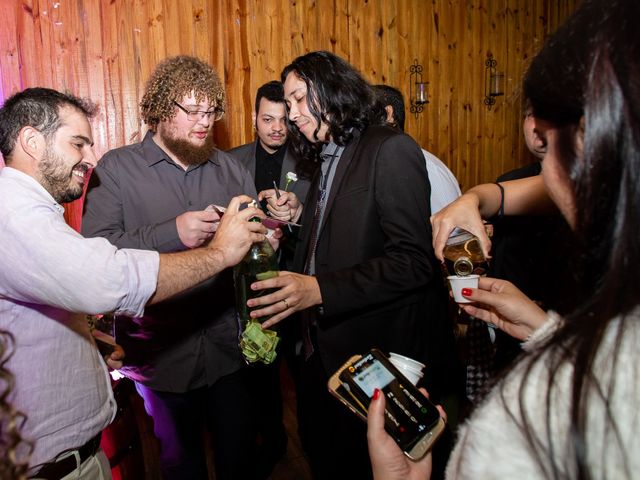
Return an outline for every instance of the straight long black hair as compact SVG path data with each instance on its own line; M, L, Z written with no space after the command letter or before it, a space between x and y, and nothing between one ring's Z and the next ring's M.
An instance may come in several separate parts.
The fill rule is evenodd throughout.
M586 461L589 439L586 434L589 408L594 396L606 406L605 431L623 453L624 449L609 401L616 382L601 384L595 366L595 358L613 322L618 322L609 369L616 372L621 341L631 322L638 321L632 313L640 303L640 297L634 289L640 258L640 80L640 37L635 24L640 15L640 3L635 0L584 0L579 9L548 41L531 63L524 80L524 95L529 99L534 116L547 121L558 129L558 156L562 171L569 180L575 202L575 233L581 244L581 296L579 305L565 320L558 331L534 354L524 358L525 374L520 387L520 413L510 412L520 423L543 472L554 479L563 476L552 455L556 446L549 427L546 439L536 438L525 404L527 377L544 355L544 367L549 373L546 401L546 425L551 425L552 412L570 418L571 430L568 435L575 458L563 459L580 480L593 478ZM557 385L556 373L564 365L571 365L573 369L568 411L563 412L553 400ZM583 141L582 153L576 149L576 138ZM624 467L631 478L631 473L627 458ZM636 377L624 381L639 382Z
M327 124L330 137L336 144L344 146L353 138L354 130L363 131L371 124L385 124L386 113L371 86L353 66L333 53L325 51L316 51L298 57L283 69L280 81L285 82L288 75L292 72L305 83L307 88L307 106L318 124L315 134L317 135L321 123ZM318 155L324 139L314 143L301 134L296 126L287 119L292 139L292 146L302 161L301 167L305 173L310 173L317 167Z

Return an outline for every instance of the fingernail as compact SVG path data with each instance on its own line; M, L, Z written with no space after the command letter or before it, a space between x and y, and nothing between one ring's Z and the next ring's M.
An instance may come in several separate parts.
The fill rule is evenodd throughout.
M461 294L464 296L470 296L472 294L472 290L469 288L464 288L461 290Z
M377 388L374 390L373 399L374 400L378 400L380 396L381 391L379 391L381 390Z

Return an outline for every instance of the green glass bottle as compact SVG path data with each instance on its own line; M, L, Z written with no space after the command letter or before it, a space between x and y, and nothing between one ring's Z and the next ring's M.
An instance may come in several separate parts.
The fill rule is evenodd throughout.
M254 243L240 263L234 267L234 279L237 311L239 316L241 332L240 345L246 360L251 363L258 361L265 363L271 363L275 357L275 348L279 340L275 331L261 329L260 324L269 317L254 319L250 318L250 310L247 304L247 300L271 293L273 289L255 291L251 289L251 284L257 281L263 280L277 276L279 272L276 253L267 239L263 241ZM261 221L256 216L252 221Z

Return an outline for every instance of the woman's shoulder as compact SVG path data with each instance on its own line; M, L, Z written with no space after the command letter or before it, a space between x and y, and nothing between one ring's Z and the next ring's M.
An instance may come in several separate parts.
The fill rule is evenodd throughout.
M460 430L459 442L453 454L450 469L462 477L505 476L509 473L526 472L527 478L544 477L551 473L551 455L560 471L570 477L574 476L571 409L576 358L571 355L558 357L558 350L544 347L543 338L552 334L561 320L556 316L537 337L530 339L531 346L537 346L500 381L476 409L469 420ZM640 333L640 311L635 311L624 317L616 317L609 322L598 348L592 368L585 376L587 461L594 478L624 478L626 472L640 470L640 461L634 453L640 449L640 414L636 411L640 400ZM493 460L498 455L502 458L510 458L506 465Z

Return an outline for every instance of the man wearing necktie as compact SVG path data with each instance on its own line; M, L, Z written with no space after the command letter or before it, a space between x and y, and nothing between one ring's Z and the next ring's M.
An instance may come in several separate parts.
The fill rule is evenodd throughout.
M371 87L351 65L329 52L312 52L294 60L282 73L293 147L300 156L303 168L315 170L304 211L295 195L285 192L277 200L268 192L262 193L271 199L269 209L274 214L302 223L301 241L294 258L294 272L281 272L277 278L255 283L253 289L276 288L273 293L248 301L255 317L274 315L263 324L266 328L299 311L302 336L297 387L300 436L316 478L371 478L364 425L327 392L327 380L352 354L363 354L373 347L406 355L427 364L424 384L436 400L450 389L444 372L451 372L455 361L453 333L447 318L447 297L439 267L431 246L430 207L430 184L421 150L409 136L385 125L386 116Z

